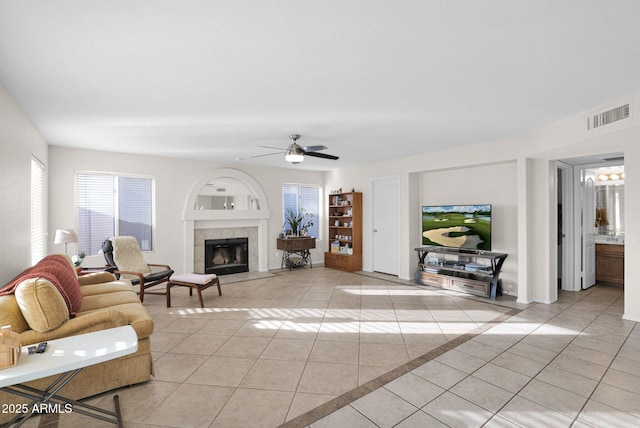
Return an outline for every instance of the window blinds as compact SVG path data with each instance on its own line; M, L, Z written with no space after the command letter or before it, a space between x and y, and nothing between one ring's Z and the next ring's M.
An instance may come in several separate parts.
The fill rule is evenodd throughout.
M44 164L36 158L32 156L31 165L31 261L33 266L45 256L47 251L46 232L46 220L47 216L46 203L46 169Z
M77 174L77 212L79 251L89 254L98 254L102 246L103 241L113 236L135 236L142 251L148 251L153 249L153 239L152 235L153 221L153 180L149 178L122 176L103 174Z
M319 212L319 188L315 186L295 184L283 184L282 188L283 206L283 220L286 216L286 212L290 209L295 212L299 212L303 211L313 215L313 226L308 229L309 235L319 238L318 230ZM285 230L291 229L285 223Z

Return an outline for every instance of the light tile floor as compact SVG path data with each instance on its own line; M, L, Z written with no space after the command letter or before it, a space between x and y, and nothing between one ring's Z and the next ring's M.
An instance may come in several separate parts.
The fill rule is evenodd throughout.
M171 308L166 308L164 296L145 295L145 305L156 321L152 342L156 373L152 381L90 399L102 406L110 406L114 394L119 393L126 426L141 427L394 427L537 427L544 426L603 427L640 426L640 330L635 323L622 320L623 294L621 289L597 286L578 293L562 293L555 304L518 305L508 297L497 302L413 285L387 276L346 273L319 267L277 272L272 276L241 282L222 281L223 296L204 292L205 308L200 310L196 296L189 297L186 288L173 288ZM61 415L58 426L103 426L78 414Z

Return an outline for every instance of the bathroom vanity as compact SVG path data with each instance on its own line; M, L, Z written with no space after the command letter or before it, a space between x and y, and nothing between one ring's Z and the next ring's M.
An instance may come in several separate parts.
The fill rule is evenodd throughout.
M612 181L607 176L607 180L601 181L596 185L596 232L595 265L596 283L620 287L624 287L624 241L625 221L624 204L625 200L624 185L622 180Z
M597 242L602 240L596 240L596 282L600 284L620 287L624 287L624 244L610 240L608 244L605 239L603 244Z

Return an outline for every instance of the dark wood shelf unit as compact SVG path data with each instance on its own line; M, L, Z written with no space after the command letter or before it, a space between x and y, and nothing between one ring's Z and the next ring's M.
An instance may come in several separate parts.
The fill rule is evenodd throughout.
M464 292L494 299L501 293L499 279L501 268L508 255L505 253L434 246L422 246L414 249L418 252L419 262L418 269L416 273L416 283ZM488 264L475 263L480 260L487 260Z
M352 272L362 270L362 192L348 192L346 193L332 194L328 196L328 208L329 212L328 223L328 235L329 247L327 252L325 252L325 267ZM333 248L339 248L338 252L332 251L332 244L334 244ZM345 253L347 245L350 249L349 254ZM339 246L335 247L336 242Z

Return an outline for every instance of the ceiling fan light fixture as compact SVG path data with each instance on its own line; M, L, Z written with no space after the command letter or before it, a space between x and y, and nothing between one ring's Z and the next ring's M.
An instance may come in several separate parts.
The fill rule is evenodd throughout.
M294 164L302 162L304 159L304 150L296 143L292 143L287 149L285 153L285 159L286 161Z

